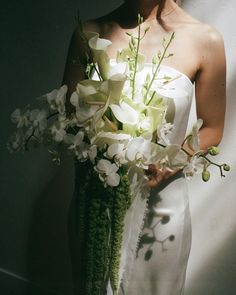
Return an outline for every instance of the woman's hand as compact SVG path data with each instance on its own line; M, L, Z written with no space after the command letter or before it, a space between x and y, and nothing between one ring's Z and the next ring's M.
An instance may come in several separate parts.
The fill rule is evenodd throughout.
M160 169L157 165L151 164L146 172L146 176L148 177L148 185L150 188L154 188L158 186L162 181L167 179L177 173L177 172L181 170L182 169L169 170L166 168L162 168Z

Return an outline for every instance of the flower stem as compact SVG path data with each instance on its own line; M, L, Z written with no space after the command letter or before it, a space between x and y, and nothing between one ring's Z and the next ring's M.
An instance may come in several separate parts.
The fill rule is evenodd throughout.
M150 99L146 105L148 106L151 102L152 101L154 96L156 92L157 91L154 91Z
M166 46L164 46L164 50L158 62L158 64L153 75L151 80L148 86L146 91L145 98L146 98L154 81L157 74L159 70L163 60L165 57L167 51L171 43L174 38L175 33L173 32L171 35L171 36Z
M132 100L134 99L135 91L135 83L137 71L138 59L140 45L141 37L140 38L141 34L141 26L142 20L139 14L138 21L138 30L137 47L136 52L135 59L134 74L132 80Z
M223 167L222 169L223 165L219 164L216 163L210 160L206 155L202 154L198 155L201 157L202 157L208 161L208 163L213 165L219 168L220 169L221 177L225 177L225 174L223 172Z
M35 137L35 133L37 129L37 127L35 128L33 128L32 132L26 139L24 146L26 151L28 151L28 145L31 139L31 138ZM48 120L53 117L59 114L59 112L57 112L49 114L46 118L46 120Z
M225 164L218 164L210 160L207 156L202 153L199 153L198 157L201 157L205 159L209 164L209 165L213 165L219 168L220 170L221 177L225 177L225 174L223 172L223 165ZM191 135L190 135L188 136L187 136L182 144L181 149L181 150L187 154L190 158L194 156L188 152L183 146L184 144ZM166 146L157 142L158 145L164 148L166 148Z
M31 138L33 138L36 130L36 128L34 128L32 132L26 140L24 146L26 151L28 151L28 145Z
M58 110L57 112L49 114L46 118L48 120L52 117L53 117L59 114Z

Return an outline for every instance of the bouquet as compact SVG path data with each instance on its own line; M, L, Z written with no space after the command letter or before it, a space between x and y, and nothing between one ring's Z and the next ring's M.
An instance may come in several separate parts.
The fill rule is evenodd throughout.
M171 101L162 95L162 86L171 81L172 77L160 76L160 67L164 59L169 57L168 49L174 37L174 32L162 41L163 51L158 51L152 60L152 72L143 77L139 75L145 65L145 57L139 50L142 41L148 31L147 27L141 36L141 26L143 19L139 15L138 20L139 24L137 36L127 33L129 37L128 47L117 52L116 63L109 59L106 50L111 43L108 39L101 39L97 33L81 33L88 49L88 60L87 67L85 72L87 79L78 82L76 89L69 99L75 110L71 115L66 113L66 102L67 86L65 85L38 98L42 105L39 109L26 106L23 110L17 109L11 114L11 120L17 125L17 132L9 139L8 148L12 151L24 151L40 145L45 145L52 156L54 162L60 165L60 154L65 148L75 157L78 168L78 173L76 179L76 193L78 197L78 216L76 232L80 240L79 289L80 294L105 294L108 283L116 295L121 278L120 263L122 239L125 215L135 198L141 198L147 202L149 194L146 172L151 164L158 164L159 169L183 169L184 174L188 177L201 172L203 181L208 181L210 177L209 166L213 165L218 166L222 177L231 168L226 164L217 164L209 158L208 154L213 156L217 155L219 151L217 147L209 147L207 154L199 149L199 131L203 121L199 119L181 145L171 143L168 137L173 128L173 122L168 121L167 114ZM193 156L186 150L185 144L193 151ZM146 205L144 206L141 221L144 217ZM139 239L139 233L137 233L137 244Z

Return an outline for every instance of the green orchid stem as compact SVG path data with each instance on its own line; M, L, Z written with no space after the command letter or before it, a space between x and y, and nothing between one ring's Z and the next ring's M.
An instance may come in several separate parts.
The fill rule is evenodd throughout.
M181 146L182 148L188 140L192 137L192 134L191 134L187 136L184 140Z
M46 117L47 120L51 119L50 118L55 116L59 114L58 110L57 112L53 113L52 113Z
M181 150L185 152L187 155L191 157L192 155L186 150L182 147L181 146ZM164 148L168 147L167 146L159 143L157 142L158 145Z
M219 168L220 170L221 177L225 177L225 174L223 172L223 164L218 164L210 160L207 156L203 154L199 154L199 157L202 157L207 160L209 164L213 165ZM189 157L190 157L194 156L188 152L188 151L183 148L183 145L186 141L191 135L189 135L184 141L181 147L181 150L186 153ZM164 148L166 148L166 146L157 142L158 145Z
M217 167L220 169L221 176L224 177L226 176L224 175L222 167L223 165L218 164L210 160L207 156L203 154L199 154L199 157L202 157L208 161L208 163ZM192 156L188 151L183 148L183 147L182 145L181 150L184 151L188 156L192 157ZM191 135L190 135L184 140L183 145L190 136L191 138Z
M28 144L30 140L30 139L34 137L34 134L36 130L36 129L37 128L33 129L32 133L30 134L28 138L27 138L24 146L26 151L28 151Z
M155 95L156 91L154 91L150 99L146 105L148 106L151 102L153 99Z
M157 142L158 145L164 148L166 148L166 146Z
M218 164L210 160L206 155L200 154L200 157L202 157L208 161L208 163L213 165L219 168L220 169L221 177L225 177L225 174L223 172L223 167L222 169L223 165Z
M138 31L137 46L135 58L135 63L134 74L132 80L132 100L134 99L135 91L135 83L137 71L138 59L139 50L141 38L140 35L141 37L141 23L142 23L140 19L140 16L139 18Z
M34 137L37 138L35 135L35 133L37 129L38 128L34 128L32 131L32 132L26 140L25 144L24 147L25 145L25 150L28 151L28 147L29 141L32 140L30 139ZM48 120L53 117L59 114L59 112L54 112L56 113L52 113L46 117L46 120Z
M167 51L171 43L174 38L175 33L173 32L171 35L171 36L166 46L164 46L164 50L159 60L158 64L154 73L152 77L152 79L149 84L146 91L145 98L146 98L154 81L157 74L159 70L163 60L165 57Z

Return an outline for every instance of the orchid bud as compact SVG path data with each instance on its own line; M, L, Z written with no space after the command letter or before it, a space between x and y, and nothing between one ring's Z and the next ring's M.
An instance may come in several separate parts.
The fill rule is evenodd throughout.
M220 154L219 153L219 148L214 146L212 146L208 148L208 153L213 156Z
M203 170L202 175L202 179L205 183L206 182L210 179L210 172L207 170Z
M223 169L226 171L230 171L230 166L226 164L223 164Z
M154 56L152 59L152 63L155 64L157 64L158 60L157 56Z

